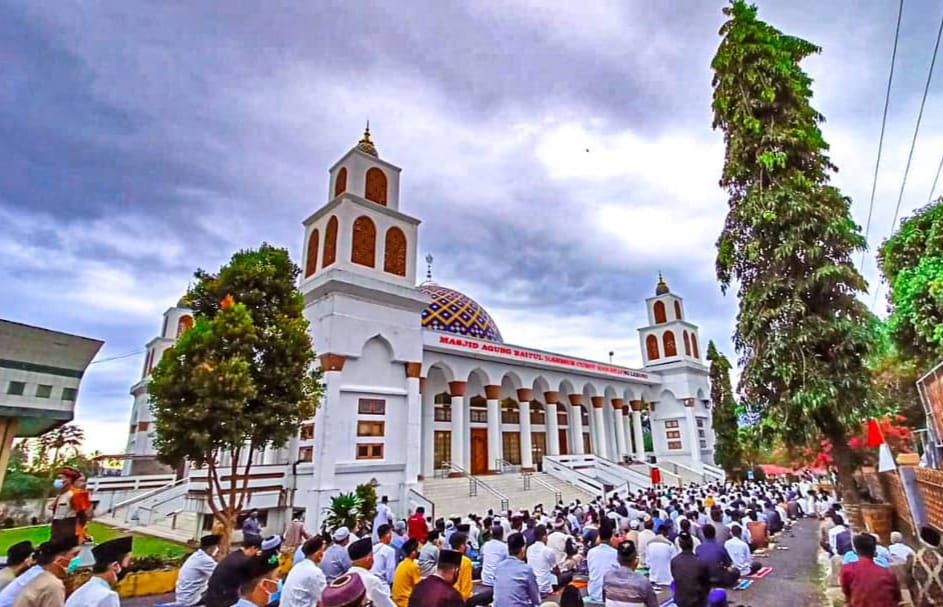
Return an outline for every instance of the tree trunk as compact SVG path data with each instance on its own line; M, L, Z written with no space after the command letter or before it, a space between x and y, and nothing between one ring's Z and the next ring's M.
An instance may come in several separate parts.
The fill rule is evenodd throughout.
M829 438L832 445L832 456L837 470L839 495L841 501L843 505L860 503L861 501L854 478L854 469L852 459L852 452L847 443L847 438L844 433L837 433Z

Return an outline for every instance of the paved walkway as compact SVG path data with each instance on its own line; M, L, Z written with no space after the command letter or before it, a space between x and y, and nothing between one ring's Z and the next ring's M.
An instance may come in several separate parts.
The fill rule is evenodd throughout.
M743 591L729 591L728 597L731 607L743 605L754 607L782 605L794 605L813 606L822 604L822 597L818 559L818 521L811 519L803 519L782 535L776 549L772 550L769 557L760 560L773 568L771 573ZM779 547L787 547L789 550L780 550Z

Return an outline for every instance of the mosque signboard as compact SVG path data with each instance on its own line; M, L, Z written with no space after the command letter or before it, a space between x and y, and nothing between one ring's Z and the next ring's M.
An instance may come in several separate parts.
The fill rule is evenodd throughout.
M928 419L928 425L933 435L937 446L943 446L943 363L940 363L917 381L918 390Z

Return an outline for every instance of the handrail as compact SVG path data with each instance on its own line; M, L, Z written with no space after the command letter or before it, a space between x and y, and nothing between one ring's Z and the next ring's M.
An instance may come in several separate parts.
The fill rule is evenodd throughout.
M685 470L694 475L700 477L701 481L705 483L707 474L705 473L704 469L698 470L694 467L683 464L673 460L665 460L665 463L673 466L676 473L679 468Z
M636 478L636 483L645 487L651 484L650 478L643 474L629 468L620 465L606 458L597 455L595 457L598 464L605 468L607 467L617 469L621 475L621 473L627 473Z
M517 465L511 463L505 459L501 458L495 460L496 464L496 469L500 471L502 474L507 470L514 471L514 469L520 470L521 466L519 464Z
M424 502L429 505L430 509L430 515L433 521L435 520L435 504L431 500L414 489L409 487L408 492L415 496L419 498L420 501Z
M527 475L521 475L530 477L531 481L536 481L538 485L540 485L546 489L548 489L554 493L555 502L555 506L563 501L562 498L562 492L557 488L551 485L542 479L532 473L528 473Z
M646 461L642 460L634 460L631 464L641 464L646 466L650 470L656 468L658 468L662 476L674 477L674 481L680 486L684 485L680 475L665 469L657 464L652 464Z
M443 468L447 467L453 471L459 472L464 477L469 479L469 497L473 497L477 496L477 490L480 486L499 499L501 510L505 512L509 509L509 498L498 490L476 477L467 472L464 468L452 462L443 462Z
M710 464L702 463L702 466L706 472L712 473L714 475L718 477L718 480L726 480L726 471L719 467Z
M561 462L557 461L554 456L548 456L544 455L544 461L549 463L551 468L555 466L564 469L566 472L574 474L578 479L582 479L585 484L594 488L594 491L601 491L600 495L604 498L607 497L604 483L598 479L582 472L574 468L570 468Z
M112 505L105 513L107 515L114 515L118 509L132 505L155 496L164 491L188 481L185 477L174 481L163 486L146 492L142 494L128 499Z

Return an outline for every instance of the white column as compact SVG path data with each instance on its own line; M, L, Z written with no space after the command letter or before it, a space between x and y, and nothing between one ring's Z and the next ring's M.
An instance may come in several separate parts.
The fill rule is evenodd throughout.
M685 405L685 410L688 426L688 430L691 442L691 453L692 461L699 463L701 462L701 453L697 426L692 401L692 405Z
M406 457L406 477L405 481L407 485L417 483L422 472L422 443L425 438L422 415L422 405L420 391L420 375L421 363L406 363L407 387L407 436L419 436L423 439L419 441L406 441L407 446Z
M625 429L623 421L622 409L623 403L622 399L613 399L613 415L615 419L615 424L617 451L617 460L621 461L624 456L628 454L625 439Z
M449 387L451 398L451 427L450 446L452 463L468 472L468 466L465 460L466 444L468 440L466 436L466 426L464 418L465 409L464 404L464 393L467 382L459 381L449 382Z
M632 434L633 436L632 422L628 411L622 415L624 433L624 437L626 448L626 455L635 455L635 451L633 448L633 441Z
M321 404L315 416L315 452L313 460L312 475L317 481L315 490L310 493L304 501L306 509L306 519L313 528L319 526L323 516L323 509L331 493L336 490L335 477L336 461L353 460L356 456L357 445L351 442L347 434L340 432L328 432L326 418L345 419L352 413L342 410L341 396L342 372L345 361L345 356L332 354L321 354L320 360L325 386Z
M592 397L593 413L593 418L596 429L596 437L599 445L595 448L596 454L603 458L610 459L610 452L607 444L606 435L606 430L604 424L604 414L603 410L604 402L604 397Z
M584 454L583 434L582 413L582 406L581 408L582 397L578 395L572 395L569 397L571 402L569 424L571 431L571 436L575 437L569 450L573 454Z
M503 439L501 429L501 412L500 403L497 397L500 386L485 386L487 410L488 432L488 469L492 471L498 471L500 468L497 461L503 459Z
M545 405L545 421L547 454L555 456L560 454L558 415L558 407L556 402L547 402Z
M639 459L644 460L645 456L645 451L643 431L641 415L641 411L637 409L633 408L632 413L632 419L634 434L636 453L636 457Z
M421 438L422 460L422 475L429 479L433 478L435 470L442 462L434 462L434 430L435 426L434 413L434 395L430 389L424 385L421 396L421 417L422 423ZM426 384L425 379L421 383Z
M534 467L532 449L532 442L530 412L530 401L532 398L532 391L528 389L518 389L519 413L520 420L519 425L520 437L521 467L523 471L533 471Z

